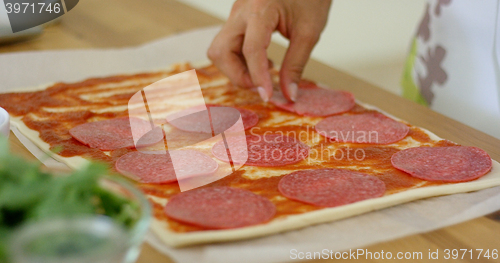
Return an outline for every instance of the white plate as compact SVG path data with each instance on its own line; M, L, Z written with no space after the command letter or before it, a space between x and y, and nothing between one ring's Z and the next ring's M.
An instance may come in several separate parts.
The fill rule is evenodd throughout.
M8 112L5 109L1 108L0 109L0 134L5 136L8 137L10 133L10 120Z

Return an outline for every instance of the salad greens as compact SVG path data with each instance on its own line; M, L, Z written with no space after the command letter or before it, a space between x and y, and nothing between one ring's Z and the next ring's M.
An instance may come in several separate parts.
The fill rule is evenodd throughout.
M107 166L100 163L91 163L83 169L75 171L68 176L54 176L41 170L41 163L33 163L12 155L9 151L8 142L5 137L0 137L0 262L4 261L7 255L7 247L10 234L16 228L25 223L53 218L70 217L92 214L106 215L129 230L140 217L140 209L139 204L114 193L102 187L99 183L99 178L108 172Z

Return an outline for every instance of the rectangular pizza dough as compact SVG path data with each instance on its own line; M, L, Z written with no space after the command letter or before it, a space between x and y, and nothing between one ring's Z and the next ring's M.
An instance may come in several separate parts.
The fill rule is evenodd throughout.
M216 242L222 242L245 239L269 235L331 221L349 217L368 212L420 199L436 196L474 191L500 185L500 164L493 160L493 166L491 171L480 179L468 182L421 187L417 185L411 189L389 194L379 198L366 200L338 207L321 209L300 214L286 216L282 218L277 218L267 223L237 229L219 230L207 230L180 233L170 230L167 222L154 218L151 227L154 234L167 245L177 247ZM38 132L27 127L20 117L11 117L11 124L41 149L47 153L51 153L49 144L40 139ZM87 164L88 160L78 156L74 157L64 157L57 155L52 155L55 159L66 164L73 169L77 169ZM310 122L307 117L296 116L296 118L290 121L306 124ZM212 85L204 85L203 89L210 89L228 81L219 79ZM46 85L30 89L15 90L12 92L18 92L42 90L50 85ZM429 131L422 129L432 140L437 141L442 139ZM149 197L157 203L165 204L167 200L154 196ZM249 167L253 175L259 176L259 167ZM417 142L406 141L404 147L419 146ZM366 108L379 110L372 106L359 102L356 102ZM274 120L280 116L273 116ZM394 117L382 112L388 116Z

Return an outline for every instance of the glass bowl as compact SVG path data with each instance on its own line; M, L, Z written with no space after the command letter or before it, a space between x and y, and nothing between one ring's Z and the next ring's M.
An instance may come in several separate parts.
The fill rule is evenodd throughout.
M151 207L146 197L132 185L123 179L111 177L104 177L100 182L101 186L120 196L131 200L139 210L138 217L130 228L125 228L107 216L97 215L89 215L67 218L52 218L47 220L34 222L23 225L12 234L10 252L11 262L70 263L90 262L97 263L128 263L135 262L140 252L141 245L147 232L151 219Z
M106 176L101 182L104 187L109 189L116 193L120 194L138 204L140 211L140 216L132 227L128 232L128 249L125 262L135 262L139 255L141 246L148 231L152 218L152 209L150 203L144 194L138 189L126 180L122 178Z

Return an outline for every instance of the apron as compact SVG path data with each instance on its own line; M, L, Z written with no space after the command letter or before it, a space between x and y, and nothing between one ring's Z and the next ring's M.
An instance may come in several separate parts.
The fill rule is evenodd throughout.
M500 49L499 0L428 0L424 15L411 44L411 48L406 63L401 83L403 97L407 98L429 107L436 111L500 139L500 69L499 65L500 57Z

